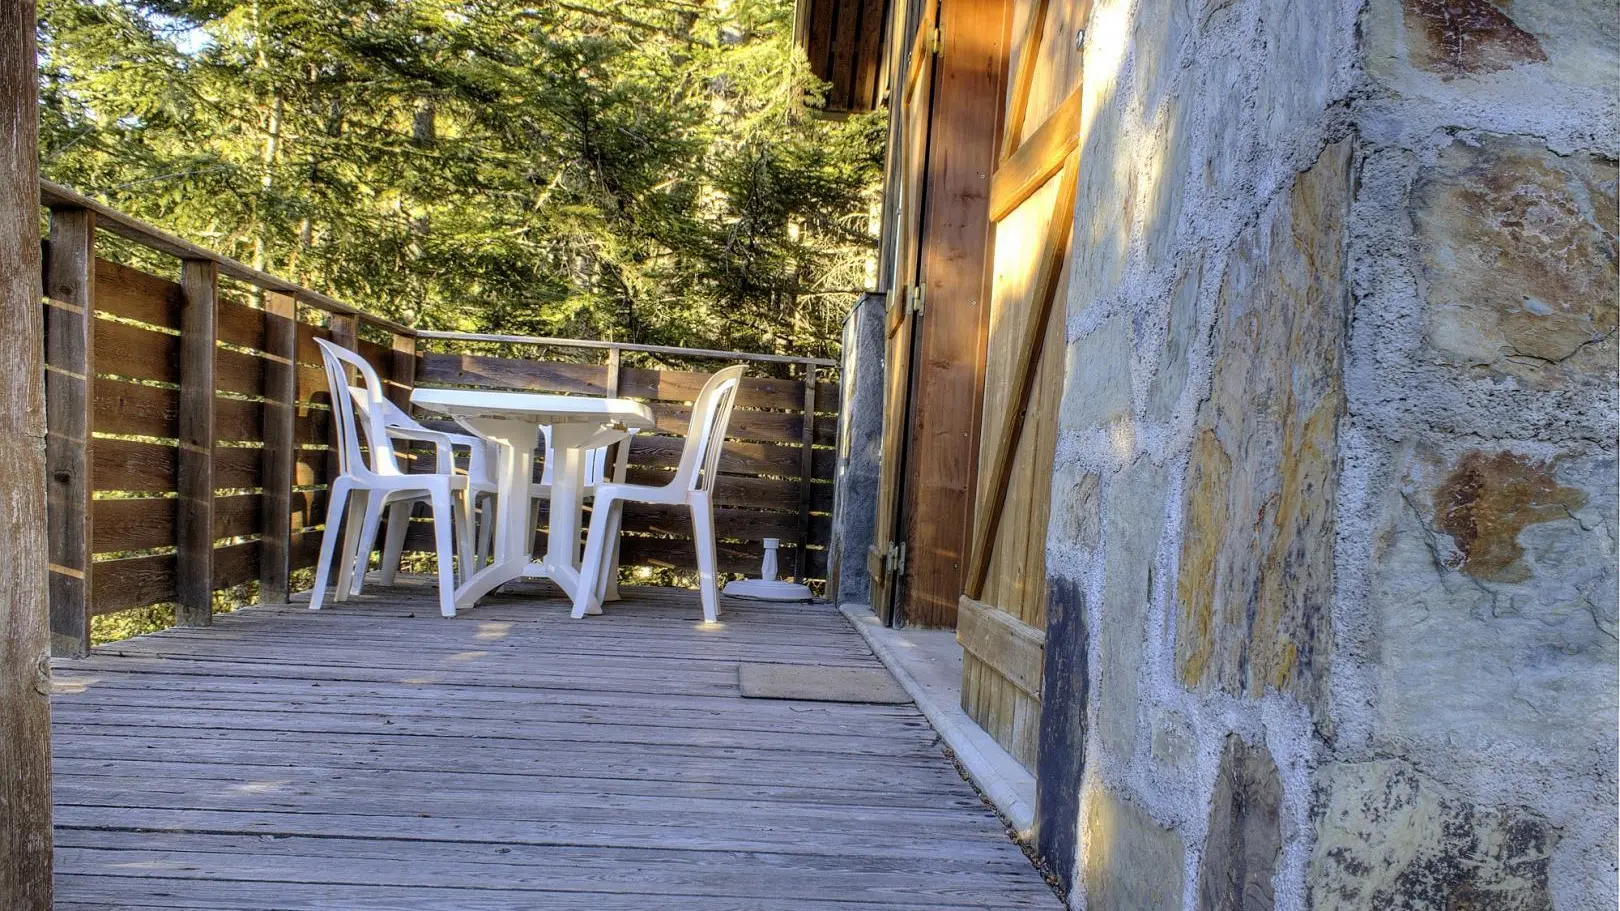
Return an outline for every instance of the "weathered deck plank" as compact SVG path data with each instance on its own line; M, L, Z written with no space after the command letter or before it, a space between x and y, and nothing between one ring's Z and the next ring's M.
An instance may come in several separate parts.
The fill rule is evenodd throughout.
M642 588L599 620L570 621L565 603L541 587L501 598L449 622L434 616L422 587L412 582L315 615L297 606L258 608L223 617L209 630L175 630L96 650L90 658L55 665L54 726L58 909L198 909L683 909L771 911L1060 907L1044 882L945 758L931 729L914 707L747 700L737 695L736 666L741 661L848 667L876 665L859 636L830 608L729 605L721 627L703 628L691 593Z

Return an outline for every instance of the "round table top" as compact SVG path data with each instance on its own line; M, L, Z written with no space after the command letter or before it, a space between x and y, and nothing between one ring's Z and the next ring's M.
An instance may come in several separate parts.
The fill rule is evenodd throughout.
M647 405L627 399L485 390L416 388L412 391L411 401L427 410L460 418L490 418L523 420L539 424L579 423L620 424L627 429L642 430L655 428L655 419Z

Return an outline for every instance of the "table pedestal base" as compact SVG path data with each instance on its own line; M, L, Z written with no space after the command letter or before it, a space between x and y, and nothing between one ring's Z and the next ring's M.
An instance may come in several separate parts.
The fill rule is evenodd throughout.
M529 523L534 467L533 451L538 439L538 425L532 421L494 418L462 418L461 423L498 447L497 471L500 494L492 561L457 588L454 598L457 611L472 607L479 599L501 585L522 578L550 578L572 602L578 592L583 475L583 448L613 442L611 437L603 441L601 428L587 423L555 424L552 428L552 453L557 463L552 466L547 551L543 559L532 559L532 542L536 530Z

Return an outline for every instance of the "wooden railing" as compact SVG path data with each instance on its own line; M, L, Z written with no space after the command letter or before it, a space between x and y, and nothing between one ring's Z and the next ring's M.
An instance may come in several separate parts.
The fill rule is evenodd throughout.
M809 580L825 578L837 416L836 364L827 360L593 341L417 331L200 248L67 189L41 181L41 202L51 215L44 267L51 626L54 653L74 656L88 650L91 616L169 602L180 625L207 625L219 591L256 583L258 601L282 603L315 558L328 483L336 468L326 387L314 338L328 338L367 357L403 406L415 385L479 387L630 397L647 401L658 417L659 432L639 435L629 453L629 480L650 483L667 477L677 460L691 401L715 362L750 361L774 376L749 376L739 394L715 495L722 572L757 572L761 538L781 538L783 568ZM631 575L694 570L688 517L664 506L627 507L621 564ZM100 231L123 237L143 269L97 256ZM150 261L176 259L169 279Z

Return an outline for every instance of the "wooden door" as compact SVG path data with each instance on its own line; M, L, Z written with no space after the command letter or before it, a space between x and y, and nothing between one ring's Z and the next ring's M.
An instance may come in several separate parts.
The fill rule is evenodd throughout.
M963 709L1027 768L1036 767L1045 637L1045 547L1058 408L1063 378L1068 254L1079 165L1080 73L1075 37L1089 6L1088 0L1017 0L1013 6L1001 148L991 182L991 293L984 328L986 350L977 493L970 556L958 612L958 639L964 647Z
M897 133L893 160L899 177L894 192L896 236L891 290L887 297L885 322L886 342L884 416L875 542L867 556L873 608L886 625L893 622L896 591L904 570L905 552L899 533L904 497L906 449L910 436L916 318L921 308L922 215L925 199L938 0L925 0L918 26L899 61Z

